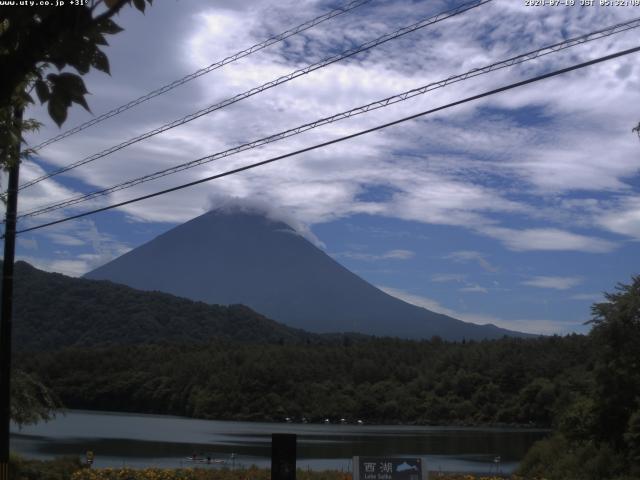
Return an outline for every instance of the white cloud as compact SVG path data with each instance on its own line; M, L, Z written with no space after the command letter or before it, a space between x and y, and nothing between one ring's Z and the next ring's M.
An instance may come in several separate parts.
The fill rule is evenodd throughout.
M469 285L459 289L459 291L465 292L478 293L488 293L488 289L477 284L471 284Z
M513 251L576 251L592 253L612 252L617 244L597 233L579 234L570 231L578 222L614 234L640 238L637 200L598 213L583 211L579 218L561 201L577 191L597 195L630 194L629 178L637 173L637 140L628 130L637 123L636 113L627 106L640 102L640 70L631 57L457 108L255 170L122 208L131 221L180 223L201 214L209 198L257 199L273 212L286 210L288 221L302 235L322 247L308 226L360 214L375 215L459 228L489 236ZM628 9L532 9L508 0L501 0L308 75L116 153L85 168L68 172L75 182L101 188L183 162L472 69L518 53L630 18ZM327 2L278 1L157 4L144 17L127 9L119 20L127 30L113 37L109 50L113 77L93 73L87 77L93 111L98 113L257 42L328 9ZM298 68L325 56L435 13L443 6L431 3L408 5L378 2L331 21L192 82L118 117L47 148L40 153L51 166L63 165ZM633 45L636 32L631 32L447 87L406 102L311 131L270 146L150 182L91 203L94 207L125 200L358 131L573 62L577 58L594 57ZM21 193L21 210L64 198L79 192L52 179ZM496 270L483 254L473 251L452 252L451 261L473 261L489 272ZM361 201L359 196L367 185L384 185L394 193L382 201ZM32 144L58 133L42 108L35 107L32 114L47 124L31 138ZM92 240L63 233L49 233L51 241L64 245ZM81 110L71 109L68 128L91 117ZM26 161L22 177L28 180L43 173L42 169ZM408 258L406 251L377 253L398 259ZM558 200L556 208L541 208L543 203ZM514 227L535 219L537 227ZM105 260L111 253L95 254Z
M62 233L49 232L45 232L44 235L51 240L54 244L68 246L80 246L85 245L85 241L82 240L78 237Z
M398 230L386 228L370 226L368 227L364 227L348 222L345 225L350 232L364 232L368 236L376 238L382 238L386 239L391 238L412 238L422 240L427 240L430 238L426 235L406 230Z
M396 249L378 254L374 254L362 252L341 252L334 254L335 256L349 258L357 260L369 261L390 260L409 260L415 256L415 252L408 250Z
M99 231L95 221L86 219L77 222L59 224L51 227L51 231L47 231L44 237L54 245L63 245L70 248L63 250L55 250L48 257L42 248L38 256L31 254L20 254L16 257L43 270L57 272L72 276L80 276L97 267L127 252L131 249L128 245L117 240L113 235ZM22 237L18 236L19 242Z
M579 251L593 253L607 253L617 248L615 243L604 239L577 234L568 231L555 228L535 228L519 230L501 227L482 227L479 232L500 241L508 248L515 251L530 251L534 250L553 251Z
M636 240L640 240L640 197L624 197L619 203L612 208L606 210L602 210L596 214L596 222L606 229L616 233L630 237Z
M24 249L31 250L37 250L38 248L38 243L36 239L34 238L19 237L18 236L17 241L18 246Z
M284 221L321 249L325 247L309 227L357 215L406 220L456 229L429 229L429 239L396 231L370 231L371 236L402 237L402 242L386 244L375 251L342 252L363 261L394 260L397 272L425 251L415 240L438 243L443 230L454 235L483 235L482 247L465 242L444 259L497 274L513 269L509 258L528 256L488 252L493 244L514 252L580 252L604 255L590 257L594 264L616 254L623 240L640 239L640 200L637 195L638 141L629 129L638 122L637 111L628 106L640 104L640 68L631 56L462 106L260 168L121 208L128 222L181 223L230 201L259 208L275 221ZM473 11L310 74L118 152L106 158L20 192L20 211L114 184L225 149L542 46L631 18L632 8L530 8L512 0L497 0ZM216 0L208 2L158 2L143 16L128 8L118 20L127 31L110 38L109 56L113 75L91 74L86 77L93 113L98 114L335 7L326 1ZM57 166L62 166L311 63L326 56L443 10L443 2L373 2L208 75L41 151L47 169L25 161L20 176L28 181ZM400 104L319 128L274 144L147 183L64 211L68 214L133 198L330 140L579 61L636 45L637 30L450 86ZM47 270L79 275L129 250L125 234L106 234L97 217L94 224L74 222L38 231L20 246L39 245L26 259ZM586 330L579 322L558 322L541 317L512 319L450 310L435 300L388 288L409 302L468 321L537 333L561 333ZM469 303L499 289L499 282L482 282L467 273L438 273L430 280L450 283ZM570 300L597 301L595 293L570 294L577 277L534 277L538 287L563 289ZM29 139L34 144L59 133L42 107L30 111L46 125ZM94 117L81 109L73 108L65 129ZM380 186L390 193L377 200L363 200L369 186ZM24 221L27 227L62 216L61 212ZM42 248L48 243L64 246L47 257Z
M477 284L477 283L467 282L468 274L449 273L447 274L434 274L430 277L432 282L437 283L446 283L450 282L461 283L464 285L457 290L463 292L476 293L488 293L488 289Z
M204 211L213 210L218 210L229 213L234 212L256 213L262 215L275 222L282 222L293 228L298 234L312 243L320 249L325 249L326 245L312 232L308 225L300 220L285 209L278 209L266 200L260 197L244 198L230 197L226 197L219 195L210 195L208 204Z
M421 295L412 294L400 289L383 286L377 286L382 290L387 293L408 303L425 308L432 311L450 316L457 319L481 325L491 324L508 329L528 333L547 335L560 334L560 335L575 332L584 332L586 329L582 321L576 322L565 322L546 319L504 319L496 316L463 312L457 311L443 306L435 300Z
M400 299L408 303L428 309L437 313L441 313L446 315L453 316L457 313L445 307L436 300L423 296L409 293L403 290L391 287L378 285L377 288L392 296Z
M467 274L449 273L442 273L436 274L431 275L431 281L436 283L457 282L463 282L467 278Z
M535 276L528 280L522 282L522 284L539 288L543 288L561 290L567 290L583 283L583 279L580 277L571 277L549 276Z
M74 260L70 259L64 260L58 260L42 257L38 257L26 255L16 255L16 261L24 261L41 270L60 273L77 278L87 272L86 263L82 260Z
M475 251L456 251L449 254L444 257L446 259L450 259L456 262L461 263L466 263L472 261L476 262L485 270L489 272L494 273L498 271L498 268L487 261L485 255L479 252Z
M573 300L587 301L594 302L604 302L605 300L603 293L580 293L576 294L570 296L569 298Z

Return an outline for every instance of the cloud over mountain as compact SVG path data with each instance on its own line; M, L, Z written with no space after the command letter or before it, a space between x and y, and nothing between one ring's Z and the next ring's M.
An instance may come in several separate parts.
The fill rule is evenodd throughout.
M289 225L257 213L253 210L224 207L220 210L209 212L175 228L97 269L87 274L85 278L109 280L143 290L156 290L212 304L244 304L269 317L288 325L314 332L354 332L408 338L429 338L434 335L451 340L493 338L508 334L519 334L488 325L466 323L404 302L381 291L346 269L294 231Z

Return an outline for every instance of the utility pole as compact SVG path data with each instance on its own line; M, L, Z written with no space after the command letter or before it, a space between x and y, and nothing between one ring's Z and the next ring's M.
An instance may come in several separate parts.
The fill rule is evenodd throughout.
M10 410L10 392L11 384L10 380L12 353L12 318L13 296L13 280L15 249L16 225L20 157L23 108L17 106L14 110L14 126L18 143L15 147L14 157L9 159L5 232L4 237L4 250L2 280L2 292L0 312L0 465L0 480L9 480Z

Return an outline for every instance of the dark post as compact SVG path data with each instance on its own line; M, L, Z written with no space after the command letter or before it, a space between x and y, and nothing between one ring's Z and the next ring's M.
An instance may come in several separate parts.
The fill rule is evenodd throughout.
M12 320L13 278L15 249L16 221L18 193L20 144L18 144L16 154L9 167L9 174L7 196L5 233L4 238L4 250L2 280L2 293L0 315L0 480L8 480L9 458L10 416L10 379L12 348L11 350ZM17 132L17 137L20 142L21 136L22 108L17 108L14 113L14 121Z
M296 434L272 434L271 470L271 480L296 480Z

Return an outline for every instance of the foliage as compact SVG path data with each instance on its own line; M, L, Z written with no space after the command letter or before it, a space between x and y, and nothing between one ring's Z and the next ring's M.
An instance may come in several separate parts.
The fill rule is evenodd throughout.
M640 348L640 276L635 276L630 285L618 284L615 292L606 294L606 302L594 304L592 308L594 325L589 337L593 351L593 369L589 372L591 388L581 391L557 416L558 433L550 439L541 441L530 450L521 467L521 473L529 475L545 473L551 479L586 479L637 478L640 473Z
M72 476L70 480L179 480L270 480L271 476L269 469L259 469L255 467L247 469L230 470L226 469L182 469L178 470L158 469L95 469L79 471ZM298 469L295 476L299 480L351 480L351 475L336 471L321 471L321 472ZM502 477L490 477L465 474L432 474L430 478L433 477L442 480L506 480ZM525 480L519 477L512 477L512 480Z
M595 426L595 405L593 400L588 397L581 396L568 406L561 415L557 423L558 430L564 434L569 440L578 441L589 437Z
M514 339L506 338L495 341L456 343L365 338L350 342L327 340L322 343L261 344L220 341L197 345L150 345L74 348L18 356L22 368L48 379L52 388L69 408L75 408L174 414L204 418L282 421L285 417L306 418L312 421L345 419L380 423L433 424L509 424L551 426L550 420L561 407L560 399L569 398L567 376L586 376L582 364L590 364L588 343L583 336L573 335L565 338ZM546 402L543 410L537 410L542 402Z
M233 469L223 468L202 468L170 469L150 468L142 469L120 468L88 468L76 457L61 457L57 459L47 461L27 460L12 454L10 461L10 480L164 480L271 480L270 470L254 467ZM351 474L330 470L324 471L314 471L298 469L295 476L299 480L352 480ZM479 476L468 474L439 473L430 473L430 478L435 478L441 480L506 480L505 477ZM522 477L511 476L510 480L526 480Z
M0 166L11 166L16 158L17 145L26 143L22 137L25 132L31 132L36 131L40 128L41 124L33 119L23 121L20 117L16 117L14 108L0 108ZM31 149L21 149L20 154L21 159L26 158L33 153ZM26 98L15 102L19 109L23 107L26 103ZM6 200L3 194L2 201Z
M5 8L0 19L0 69L3 73L0 82L0 109L13 107L16 96L24 92L25 83L33 87L41 103L47 103L50 116L60 126L66 118L67 110L72 103L76 103L89 110L84 96L88 93L81 76L87 74L93 68L109 74L109 62L101 47L108 45L105 36L119 33L122 29L111 19L126 4L130 4L131 0L106 1L107 10L97 15L96 10L101 2L87 2L83 5L76 5L71 8L62 8L37 4L26 8ZM145 10L145 1L151 4L151 0L136 0L132 4L141 11ZM51 64L60 73L44 73ZM74 68L80 75L64 70L69 67Z
M595 304L592 308L594 327L591 334L595 342L597 358L595 373L596 387L593 393L596 418L594 434L597 440L609 442L621 449L624 445L624 435L633 412L638 410L640 397L640 322L640 276L634 278L630 285L618 284L615 292L606 294L607 302Z
M602 480L620 477L624 471L624 463L619 453L615 452L611 447L605 444L598 444L587 441L570 442L561 434L556 434L549 439L537 442L530 450L520 466L518 473L527 477L544 477L550 480Z
M145 292L109 282L73 278L38 270L23 262L17 262L15 266L14 307L14 344L17 351L33 351L57 349L67 346L96 346L168 342L179 343L203 343L215 338L232 339L248 342L292 343L317 342L320 337L272 321L242 305L226 306L209 305L157 292Z
M11 399L10 403L11 409L10 414L11 420L20 426L50 420L55 416L55 411L62 408L61 402L56 395L41 382L32 375L28 374L21 370L15 370L11 377Z
M631 473L632 475L640 476L640 410L636 410L629 418L628 427L624 435L624 439L627 450Z
M97 9L103 2L93 0L77 5L68 5L62 8L52 5L43 5L54 2L37 2L27 8L4 8L0 13L0 112L0 165L6 167L17 160L15 153L22 142L22 133L38 126L33 120L21 121L21 110L33 101L33 89L42 104L47 104L49 114L59 127L66 119L68 109L74 102L89 110L85 97L88 91L81 76L87 74L92 68L109 74L109 61L101 47L108 45L105 36L115 34L123 30L111 19L127 4L133 4L139 11L144 11L147 1L150 5L153 0L106 0L104 12L98 14ZM50 71L52 65L58 73Z
M212 480L216 478L216 475L212 475L215 471L188 468L184 469L161 469L151 468L141 469L119 468L105 468L103 469L89 469L77 472L72 475L71 480L120 480L124 479L131 480Z
M620 479L640 476L640 310L640 277L634 277L631 285L621 285L602 303L593 306L593 329L588 336L545 337L528 339L510 338L478 342L412 341L361 336L316 335L294 330L263 318L245 307L210 306L154 292L140 292L118 285L48 274L20 262L17 266L17 308L23 328L23 352L15 359L24 371L48 380L53 391L71 408L175 414L203 418L280 421L287 417L319 421L325 418L382 423L459 424L513 424L556 428L556 434L534 446L522 464L521 473L531 478L566 479ZM28 293L35 289L42 294L35 297Z
M75 472L81 471L83 465L77 457L60 457L56 459L44 461L34 460L28 460L15 455L11 455L9 469L9 480L70 480Z

